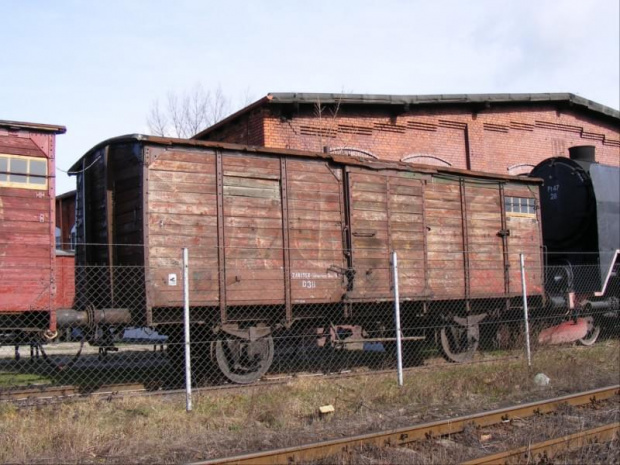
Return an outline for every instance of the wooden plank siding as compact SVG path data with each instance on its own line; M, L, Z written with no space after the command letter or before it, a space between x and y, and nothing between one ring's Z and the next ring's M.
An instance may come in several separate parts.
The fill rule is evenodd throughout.
M61 309L74 308L75 290L75 258L72 253L65 255L57 255L56 258L55 281L56 286L55 307Z
M146 219L149 260L147 279L151 288L148 307L182 306L180 287L168 286L168 274L181 275L180 247L189 247L191 272L190 292L192 306L217 306L222 295L227 306L268 305L286 304L285 273L289 274L291 304L340 301L344 292L344 276L339 272L347 265L343 249L342 224L341 169L331 169L324 160L287 160L286 179L282 179L281 158L229 152L222 155L221 189L222 201L222 230L218 230L218 190L216 156L213 151L178 151L154 149L151 153L151 162L148 168L149 182ZM224 289L219 288L219 233L225 250L223 257ZM286 182L288 224L283 223L283 182ZM284 231L288 233L288 244L285 243ZM284 263L287 255L289 264Z
M218 237L216 188L216 158L212 151L165 150L158 147L149 147L149 162L146 173L148 177L145 204L145 229L147 261L146 280L148 289L147 308L160 307L183 307L183 288L182 247L188 247L191 273L189 287L192 306L217 306L219 301L217 236ZM169 285L169 275L176 275L176 286Z
M281 305L285 303L284 268L281 178L280 158L276 157L243 156L237 153L229 153L222 156L223 175L223 211L224 221L233 220L224 224L226 305ZM234 225L234 221L251 218L259 221L253 225Z
M411 173L392 171L371 172L360 169L350 169L348 177L350 201L352 265L355 272L353 289L348 293L348 297L354 299L389 299L392 294L392 272L390 266L390 255L392 250L397 251L400 265L399 282L400 291L403 298L410 299L418 298L426 292L425 251L425 243L423 217L423 179L412 179Z
M345 292L345 279L341 271L347 266L343 240L344 213L344 198L342 194L343 171L341 167L332 167L323 160L289 160L287 162L287 171L290 267L292 303L340 302Z
M523 183L455 175L442 175L383 167L376 169L318 157L303 157L282 153L259 153L238 149L136 143L109 147L106 167L103 149L91 153L86 165L92 164L84 178L88 181L77 194L88 197L86 241L105 244L110 234L116 248L95 247L87 258L89 264L145 267L143 275L136 275L127 287L142 296L146 310L144 322L152 324L151 309L183 307L182 266L182 247L189 247L190 305L206 309L201 315L213 321L239 318L239 311L228 312L231 307L268 306L266 318L277 321L294 318L297 305L392 299L391 251L398 252L400 296L406 300L459 300L516 295L520 293L519 252L528 254L528 285L532 293L542 293L539 217L510 216L505 214L503 196L537 198L537 189ZM97 289L119 304L138 309L136 295L124 297L112 267L104 280L111 284ZM170 283L171 274L176 276L176 286ZM505 238L499 233L505 229L510 232Z
M425 228L427 236L428 252L428 289L431 295L439 299L462 298L465 294L463 226L461 207L461 199L458 181L433 178L427 185L425 191L425 203L426 223Z
M541 248L542 240L540 226L541 222L540 213L539 189L533 189L528 186L513 184L508 184L505 189L505 196L528 198L535 200L536 210L536 216L520 216L507 214L507 227L510 232L508 238L508 246L510 294L521 294L520 253L524 254L526 270L526 283L528 294L540 294L544 292L543 285L544 279L542 275L542 252Z
M36 331L55 331L58 288L55 246L55 135L65 133L64 127L15 122L0 121L0 151L3 161L0 171L0 325L6 329L12 328ZM46 179L40 177L42 165L46 166ZM33 162L38 168L33 170Z
M14 187L0 187L0 313L10 312L49 311L55 307L54 262L55 249L53 196L49 184L46 190L26 189ZM23 154L18 150L21 146L15 143L13 154ZM34 156L42 156L40 150ZM29 151L25 155L31 155Z
M500 235L502 228L502 210L503 206L500 200L500 184L493 182L483 183L466 183L464 191L467 214L467 250L469 261L469 297L474 298L481 298L505 294L504 281L504 260L502 239Z

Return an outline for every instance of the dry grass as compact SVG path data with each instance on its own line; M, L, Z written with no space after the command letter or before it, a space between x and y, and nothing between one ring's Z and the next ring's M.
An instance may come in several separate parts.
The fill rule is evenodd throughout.
M292 381L285 385L249 388L241 394L222 391L196 396L194 412L186 414L183 397L152 397L107 401L102 400L34 407L22 407L6 404L0 405L0 463L177 463L262 449L266 449L400 426L497 407L521 401L529 401L620 382L620 344L610 340L590 348L555 349L536 352L533 370L528 370L523 361L514 359L482 364L437 366L406 372L404 388L397 388L394 375L368 374L360 377L332 380L305 378ZM537 372L545 372L551 379L551 385L544 387L534 386L532 379ZM318 406L332 404L336 412L326 419L317 415Z

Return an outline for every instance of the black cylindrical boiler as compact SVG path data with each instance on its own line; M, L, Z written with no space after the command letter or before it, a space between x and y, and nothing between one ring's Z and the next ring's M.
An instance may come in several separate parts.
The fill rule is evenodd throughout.
M549 252L562 252L566 251L583 252L597 252L596 217L596 199L591 178L584 164L565 157L548 158L533 169L529 176L542 178L544 182L540 190L540 202L543 237L543 242Z

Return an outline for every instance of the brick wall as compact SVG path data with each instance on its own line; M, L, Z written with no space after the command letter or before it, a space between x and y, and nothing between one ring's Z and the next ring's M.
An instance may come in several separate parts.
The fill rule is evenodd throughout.
M269 147L322 151L327 147L329 151L351 152L381 159L450 166L503 174L519 174L529 172L532 166L546 158L559 155L568 156L568 147L579 145L595 145L597 161L620 167L620 132L618 125L593 118L589 113L569 109L559 112L555 106L547 104L529 104L493 107L474 113L464 105L427 107L394 116L389 107L369 106L325 107L320 113L310 105L303 105L291 115L283 116L282 109L275 105L263 107L262 113L254 113L217 134L209 135L208 139L251 144L260 138L251 139L239 127L262 124L263 145Z
M221 127L209 134L208 140L222 142L232 142L240 144L248 145L265 146L265 141L263 123L263 115L264 109L257 109L246 114L234 121Z

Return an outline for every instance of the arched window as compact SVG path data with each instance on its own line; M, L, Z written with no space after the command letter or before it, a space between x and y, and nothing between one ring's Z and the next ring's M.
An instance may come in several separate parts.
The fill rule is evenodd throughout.
M340 154L357 157L373 159L378 159L378 157L372 153L368 151L352 147L337 147L333 148L328 148L328 153L333 153Z
M535 165L531 164L527 164L525 163L523 164L516 164L509 167L507 169L509 175L520 176L525 176L529 175L529 174L534 167Z
M439 157L428 154L420 153L418 154L411 154L406 156L401 159L402 162L417 163L438 166L452 166L451 163Z

